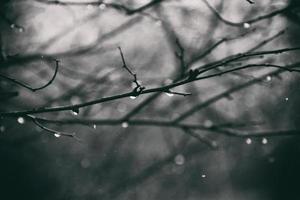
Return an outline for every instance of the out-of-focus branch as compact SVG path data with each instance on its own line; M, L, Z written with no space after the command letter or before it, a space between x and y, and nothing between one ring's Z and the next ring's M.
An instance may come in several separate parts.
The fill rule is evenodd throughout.
M117 3L108 3L105 1L81 1L83 2L77 1L69 1L53 0L47 1L39 0L35 0L41 3L51 4L60 5L66 5L81 6L85 5L98 6L105 5L103 6L114 8L114 9L123 11L128 15L132 15L136 13L140 13L152 7L165 1L167 0L153 0L137 8L130 8L124 5Z

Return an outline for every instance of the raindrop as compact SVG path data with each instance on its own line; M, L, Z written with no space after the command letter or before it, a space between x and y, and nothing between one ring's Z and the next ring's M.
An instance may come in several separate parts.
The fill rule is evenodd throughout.
M250 28L252 26L248 23L243 23L243 27L246 29Z
M262 139L262 144L267 144L268 142L269 141L265 138Z
M287 97L286 96L285 101L288 101L290 99Z
M173 95L175 94L171 93L166 92L166 95L170 97L175 96Z
M25 119L22 117L18 117L17 122L20 124L24 124L25 123Z
M249 138L246 139L246 144L251 144L252 142L253 141Z
M5 130L5 127L4 126L0 126L0 131L2 134Z
M58 133L55 133L54 136L58 138L62 135Z
M11 28L13 29L17 27L16 26L15 24L11 24L10 27Z
M99 6L100 9L103 10L107 7L106 6L104 3L101 3Z
M211 120L205 120L204 123L204 127L209 128L210 128L214 125L213 124Z
M121 128L128 128L129 125L128 122L123 122L121 126L123 127Z
M267 80L268 82L272 80L272 77L271 76L267 76L266 78L266 82Z
M130 96L130 99L136 99L138 97L134 96Z
M95 123L93 126L93 129L96 129L97 127L97 125Z
M204 174L201 175L202 178L206 178L206 175Z
M79 108L75 108L73 109L72 109L71 113L75 116L77 116L79 113Z
M181 154L179 154L175 156L174 161L176 165L183 165L185 162L185 157Z

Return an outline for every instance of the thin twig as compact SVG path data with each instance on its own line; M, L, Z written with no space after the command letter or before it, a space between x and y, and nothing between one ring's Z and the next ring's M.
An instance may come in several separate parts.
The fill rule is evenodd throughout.
M27 84L10 77L9 77L5 75L0 74L0 78L6 79L7 80L16 84L33 92L35 92L39 90L41 90L47 87L52 84L52 83L56 77L58 71L59 65L59 61L55 59L55 64L56 62L55 69L54 73L52 77L45 85L35 88L34 88Z

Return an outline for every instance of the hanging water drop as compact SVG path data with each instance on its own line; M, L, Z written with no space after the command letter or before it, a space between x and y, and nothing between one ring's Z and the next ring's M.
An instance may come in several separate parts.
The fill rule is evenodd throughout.
M24 124L25 123L25 119L22 117L18 117L17 122L20 124Z
M243 27L246 29L250 28L252 26L248 23L243 23Z
M246 144L248 144L248 145L252 143L252 140L249 138L246 139Z
M123 127L121 128L128 128L129 125L128 122L123 122L121 126Z
M290 99L287 97L286 96L285 101L288 101Z
M184 165L185 161L185 157L181 154L179 154L175 156L174 161L176 165Z
M15 24L11 24L10 27L12 29L16 28L16 25Z
M170 97L175 96L173 95L175 94L171 93L166 92L166 95Z
M268 142L267 138L263 138L262 140L262 144L267 144Z
M55 133L54 136L58 138L62 135L58 133Z
M202 178L206 178L206 175L204 174L201 175Z
M79 113L79 108L75 108L73 109L72 109L71 113L75 116L77 116Z
M134 96L130 96L130 99L136 99L138 97Z
M97 125L95 123L93 126L93 129L96 129L97 127Z

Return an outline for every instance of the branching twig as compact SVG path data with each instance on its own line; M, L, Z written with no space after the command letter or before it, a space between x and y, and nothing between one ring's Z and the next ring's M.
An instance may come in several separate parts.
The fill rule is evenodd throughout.
M274 11L268 14L262 15L252 19L243 21L244 22L232 22L223 18L219 12L214 8L213 8L207 0L202 0L207 6L214 14L219 20L228 25L238 27L244 27L246 24L246 27L251 26L249 25L260 21L261 21L265 19L268 19L277 15L283 13L289 8L287 7L280 9Z
M26 115L26 117L30 118L34 124L41 128L41 129L46 131L52 134L54 134L55 137L65 136L67 137L71 137L77 139L78 139L75 133L69 133L58 131L55 130L47 127L43 125L39 122L38 118L34 117L36 116L30 115Z
M255 2L251 0L245 0L250 4L255 4Z
M178 82L167 84L169 85L142 90L138 95L145 94L160 92L159 93L167 91L178 86L184 85L202 79L197 79L197 74L203 73L216 67L224 65L242 58L251 57L261 55L277 54L290 51L300 50L299 46L296 48L288 48L269 51L253 52L254 53L237 54L221 60L211 64L213 66L206 67L206 65L199 68L207 68L201 71L195 71L196 76L191 78L190 76L186 79ZM78 109L82 107L85 107L101 103L115 100L128 97L137 95L136 91L132 91L126 93L114 95L93 100L78 104L72 105L61 106L46 108L41 108L29 110L20 111L0 112L0 116L4 117L13 116L23 115L27 114L44 113L54 112L68 110ZM242 85L242 88L252 84L260 81L267 76L263 76L263 77L253 80L248 83ZM299 66L299 63L295 63L285 67L285 72L287 68L294 68ZM277 74L283 71L281 68L280 70L273 73ZM233 91L240 90L238 89L234 89Z
M130 70L125 61L125 59L123 53L120 46L119 48L118 46L118 50L119 49L123 64L123 66L128 72L129 73L133 76L133 82L134 82L136 86L133 90L133 95L131 96L137 96L141 94L141 92L146 88L142 86L141 86L137 79L137 77L136 73L134 73Z

